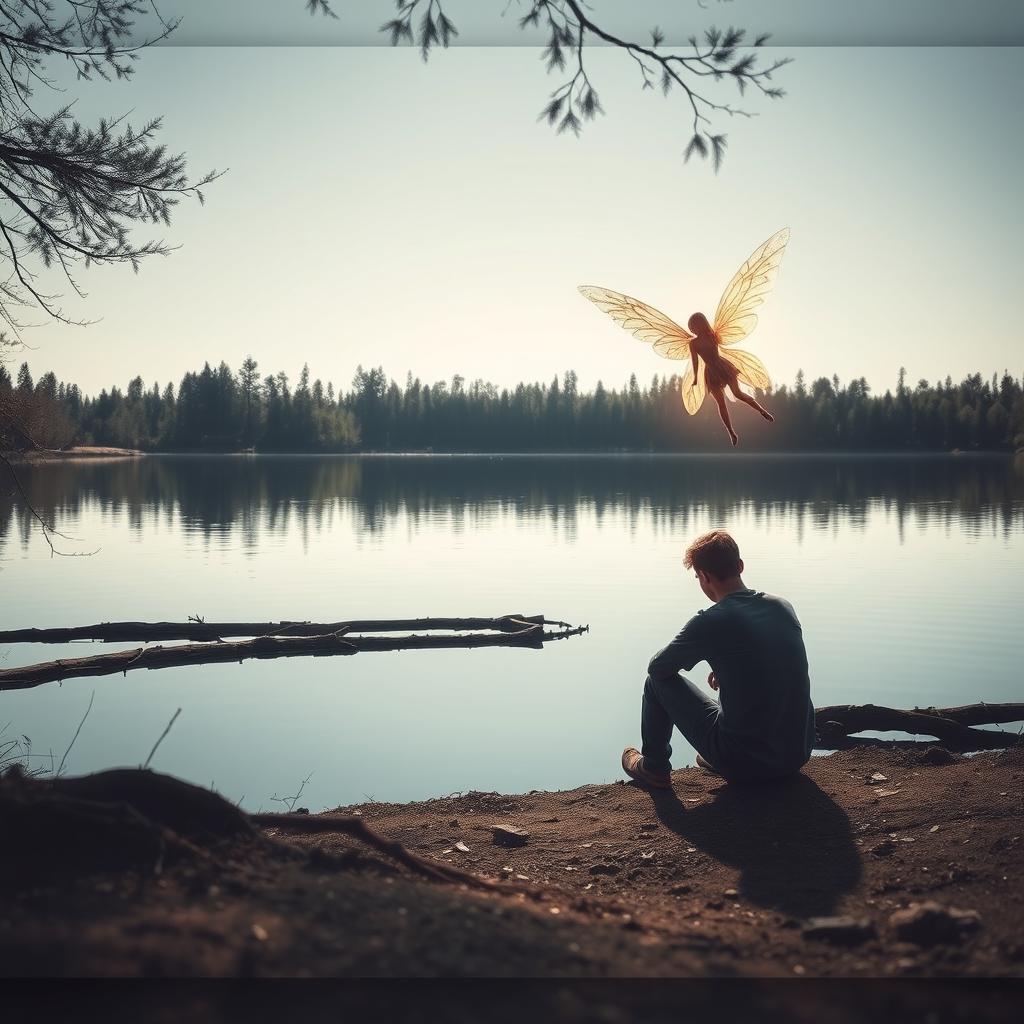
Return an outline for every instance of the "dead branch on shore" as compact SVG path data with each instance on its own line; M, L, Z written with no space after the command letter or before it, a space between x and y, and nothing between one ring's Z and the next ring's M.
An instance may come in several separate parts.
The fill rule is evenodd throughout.
M1003 749L1022 742L1021 735L1000 730L970 728L972 726L1024 721L1024 703L978 704L948 708L916 708L912 710L895 709L871 704L828 706L816 710L817 740L816 749L848 749L856 745L940 746L960 752ZM854 736L863 731L880 732L898 732L935 737L935 741L902 741Z
M50 682L84 676L108 675L140 669L154 669L283 657L352 655L356 653L407 650L494 647L499 646L540 648L547 642L585 633L588 626L573 627L538 616L508 616L492 619L371 620L341 624L331 632L297 636L259 635L250 640L192 643L170 646L143 647L96 656L65 659L0 670L0 691L32 688ZM443 635L410 634L392 637L352 635L356 626L363 632L389 632L414 623L422 628L447 630L467 628L466 623L473 623L477 632ZM302 629L323 628L323 624L269 624L272 628L290 631L293 625ZM143 627L169 625L140 623L131 625ZM558 629L545 631L544 625L556 625ZM267 624L245 624L263 629Z

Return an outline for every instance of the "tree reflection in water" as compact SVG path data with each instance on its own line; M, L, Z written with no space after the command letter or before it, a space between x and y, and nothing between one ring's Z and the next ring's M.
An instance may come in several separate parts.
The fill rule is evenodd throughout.
M340 505L350 510L358 533L379 534L400 516L414 532L423 521L445 518L453 531L472 530L483 518L508 517L548 520L571 543L579 515L592 513L597 522L618 514L632 532L643 519L655 530L684 530L696 518L725 522L739 513L792 530L799 541L806 530L864 526L872 511L894 516L900 536L910 519L923 528L957 522L963 527L1006 534L1024 518L1024 459L998 456L533 456L207 456L203 455L21 466L19 474L36 508L57 529L72 532L97 509L106 516L121 517L133 532L177 519L185 529L209 537L237 531L243 548L254 549L263 537L298 530L305 535L322 533ZM0 545L16 538L26 546L35 528L13 493L0 494Z

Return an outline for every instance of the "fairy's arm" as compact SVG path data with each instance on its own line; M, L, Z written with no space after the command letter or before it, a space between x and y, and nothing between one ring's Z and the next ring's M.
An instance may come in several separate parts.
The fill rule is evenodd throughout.
M690 347L690 351L693 374L693 383L691 384L691 388L696 387L697 383L700 379L699 375L700 357L691 343Z

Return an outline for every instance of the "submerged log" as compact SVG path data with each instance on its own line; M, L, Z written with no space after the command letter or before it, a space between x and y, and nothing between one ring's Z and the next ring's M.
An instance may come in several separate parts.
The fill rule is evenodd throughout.
M418 620L450 623L471 621L500 622L503 628L494 631L444 635L407 635L391 637L357 636L351 634L350 623L325 635L286 637L266 635L243 641L224 641L138 648L101 655L57 660L0 671L0 691L30 688L50 682L84 676L110 675L140 669L154 669L282 657L350 655L363 652L508 646L541 648L545 642L567 638L588 631L586 626L572 627L537 616L518 618L507 616L492 620ZM543 624L557 624L560 628L546 632Z
M816 749L846 749L858 745L885 745L918 746L921 741L900 741L854 736L862 732L896 732L936 737L923 746L940 746L960 752L1002 749L1023 742L1020 734L996 730L971 728L971 726L1024 721L1024 703L1008 703L992 704L980 703L951 708L920 708L905 710L873 705L844 705L823 707L816 710L817 740Z
M64 643L87 640L106 642L146 642L176 640L211 641L228 638L273 636L318 637L340 632L369 633L433 630L492 630L511 633L521 631L524 622L568 628L570 624L555 620L546 620L543 615L510 614L498 617L426 618L379 620L351 620L329 623L284 620L279 622L208 622L197 617L185 622L110 622L76 627L30 628L0 631L0 644L19 643Z

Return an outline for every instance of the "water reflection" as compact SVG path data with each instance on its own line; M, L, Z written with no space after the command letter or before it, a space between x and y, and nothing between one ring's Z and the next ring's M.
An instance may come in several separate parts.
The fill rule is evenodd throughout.
M892 516L901 539L910 521L923 529L958 525L967 532L1009 536L1024 518L1024 460L1001 457L803 457L762 455L754 457L669 456L263 457L166 456L127 461L63 463L21 468L20 476L37 510L57 528L71 531L94 510L124 522L136 535L148 527L178 528L211 539L237 531L243 551L256 551L263 535L279 536L294 530L306 539L329 529L342 505L350 513L357 534L372 539L400 520L412 532L441 519L455 533L501 517L542 519L566 541L575 541L580 516L592 517L598 526L610 515L627 529L684 530L693 519L728 521L741 512L766 527L783 526L800 541L807 530L864 529L872 514ZM17 537L23 546L30 542L34 524L11 493L0 494L0 546Z

